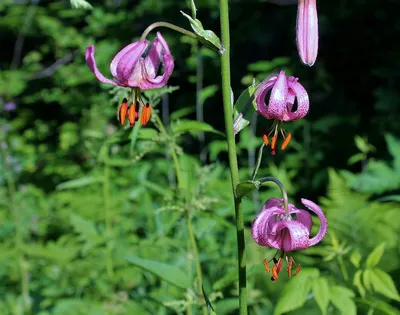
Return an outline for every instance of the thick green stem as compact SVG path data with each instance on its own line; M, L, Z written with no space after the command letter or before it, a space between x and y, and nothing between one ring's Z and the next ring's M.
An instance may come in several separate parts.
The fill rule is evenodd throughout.
M157 22L148 26L143 33L140 39L140 41L143 41L152 30L159 27L165 27L174 30L183 34L191 37L197 39L196 35L192 32L189 31L185 29L170 23L166 22Z
M111 240L110 240L112 233L112 225L109 206L109 166L107 165L108 155L108 151L104 167L103 182L103 188L104 210L105 227L106 245L106 269L108 278L111 279L113 276L113 270L112 251Z
M5 170L8 192L9 204L9 208L15 227L14 242L17 254L18 263L20 276L21 280L21 294L22 294L24 314L31 314L31 305L29 293L29 276L28 271L27 264L23 250L24 244L23 236L21 228L22 227L21 218L20 214L15 202L15 196L16 192L15 183L13 177L5 164L6 164L6 153L4 149L1 149L1 156L3 163L3 170Z
M247 300L246 277L246 263L245 246L244 227L243 216L241 206L241 199L235 196L235 188L239 182L239 175L236 151L236 147L233 126L233 112L231 96L230 59L230 42L229 19L229 9L228 0L220 0L221 39L225 50L221 57L222 88L225 122L225 126L228 145L229 162L234 199L237 235L238 261L239 285L239 314L242 315L247 314Z

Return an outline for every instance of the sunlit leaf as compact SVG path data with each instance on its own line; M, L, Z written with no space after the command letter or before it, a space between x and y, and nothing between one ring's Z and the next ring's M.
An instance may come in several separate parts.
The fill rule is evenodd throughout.
M313 291L314 297L323 315L327 314L327 310L329 303L330 296L329 285L327 279L323 277L318 277L314 282Z

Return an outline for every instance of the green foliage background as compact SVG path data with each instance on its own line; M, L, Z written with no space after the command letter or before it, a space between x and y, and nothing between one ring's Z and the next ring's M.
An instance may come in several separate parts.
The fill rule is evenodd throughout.
M219 79L219 60L217 54L170 30L163 30L175 59L175 70L167 88L145 93L156 109L151 123L144 128L119 127L116 117L117 108L126 91L100 84L85 65L84 47L96 43L98 66L106 73L110 60L120 48L137 39L148 24L162 19L190 29L189 23L179 11L191 12L186 1L120 0L90 1L93 10L73 9L69 1L31 1L1 0L0 5L0 105L15 101L18 110L10 112L1 109L0 223L0 314L74 315L79 314L199 314L204 301L196 281L196 259L190 239L191 227L196 238L205 292L217 314L235 314L237 308L236 239L225 142ZM285 185L294 204L303 196L320 203L329 220L328 235L319 246L294 253L303 270L289 281L284 273L277 283L272 283L262 264L263 259L272 257L275 252L256 245L249 235L250 224L265 199L280 195L276 188L264 188L244 201L248 256L248 296L251 314L399 314L400 249L399 245L400 159L399 119L400 99L400 49L395 39L400 35L398 19L399 1L392 0L378 6L376 1L319 1L320 50L317 62L312 68L301 67L295 47L295 28L296 6L277 6L264 1L231 0L233 92L236 98L255 78L258 82L271 72L283 68L300 79L310 94L311 110L306 119L285 126L295 137L289 149L274 156L264 154L259 176L277 176ZM237 136L242 181L249 178L261 143L261 128L268 128L270 122L252 117L253 124ZM205 28L219 33L218 1L197 0L198 16ZM178 194L171 159L171 150L178 153L184 189ZM154 118L161 116L162 124Z

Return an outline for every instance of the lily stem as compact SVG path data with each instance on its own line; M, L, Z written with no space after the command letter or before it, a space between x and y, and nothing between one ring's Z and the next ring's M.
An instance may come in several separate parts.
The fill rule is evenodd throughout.
M152 114L155 119L160 131L169 143L171 155L173 160L178 186L178 190L180 190L183 188L182 185L183 184L182 179L180 168L179 160L175 149L175 144L170 138L163 123L158 114L154 113L155 114Z
M165 22L159 21L161 22L156 22L148 26L145 30L140 38L140 41L146 40L145 39L152 30L159 27L163 27L168 28L174 30L183 34L191 37L197 39L196 35L192 32L180 27L175 25L171 23Z
M274 177L266 177L259 179L260 184L261 183L268 182L273 182L278 185L281 191L284 201L284 206L286 215L289 214L288 207L288 198L286 190L284 187L283 183Z
M239 289L239 315L247 315L247 298L246 275L246 259L243 214L241 207L241 198L236 197L235 192L235 188L240 181L236 151L236 146L233 127L233 112L231 96L230 52L230 41L229 18L229 7L228 0L220 0L220 13L221 35L222 43L225 49L224 53L220 54L221 64L221 74L223 101L224 109L225 125L228 147L229 162L231 177L231 181L234 198L236 224L238 259Z

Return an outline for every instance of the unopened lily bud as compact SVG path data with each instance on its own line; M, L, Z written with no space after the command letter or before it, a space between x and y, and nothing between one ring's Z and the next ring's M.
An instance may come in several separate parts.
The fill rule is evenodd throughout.
M298 6L296 32L297 46L300 57L302 63L306 65L311 66L315 63L318 51L318 17L317 13L316 0L298 0Z
M120 105L119 112L119 120L121 125L124 125L125 119L127 116L128 106L128 102L126 98L124 98L122 104Z
M141 123L144 127L147 124L150 119L151 111L151 107L149 103L148 103L142 107L142 111L140 121L141 119Z

